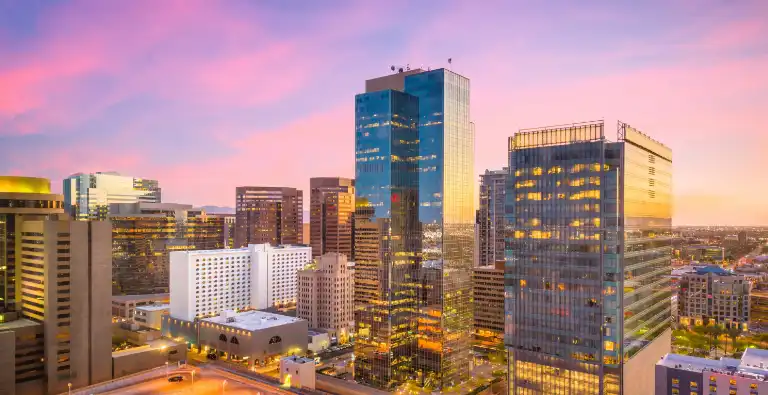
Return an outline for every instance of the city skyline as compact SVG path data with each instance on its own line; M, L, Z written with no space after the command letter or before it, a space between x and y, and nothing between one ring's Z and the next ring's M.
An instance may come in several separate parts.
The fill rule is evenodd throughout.
M476 134L475 175L505 165L505 140L521 128L603 118L607 115L630 119L678 152L675 169L675 225L760 225L768 222L768 212L759 205L768 185L754 181L751 170L768 166L760 151L768 142L759 131L768 126L768 116L758 110L767 106L768 58L762 50L768 42L767 5L756 0L729 4L664 3L664 15L655 12L662 2L640 6L605 3L587 9L560 2L532 7L514 3L473 6L458 3L409 5L396 2L383 10L361 3L342 3L346 6L310 5L297 12L287 3L163 3L149 8L139 2L112 4L26 2L0 5L0 58L6 59L0 73L0 109L1 174L49 177L57 194L62 179L75 172L115 171L158 180L163 186L163 201L234 207L233 188L243 185L287 186L303 190L308 208L309 177L353 177L353 107L348 96L362 90L361 81L387 73L390 65L432 68L447 67L472 79L472 103ZM330 148L340 155L322 155Z

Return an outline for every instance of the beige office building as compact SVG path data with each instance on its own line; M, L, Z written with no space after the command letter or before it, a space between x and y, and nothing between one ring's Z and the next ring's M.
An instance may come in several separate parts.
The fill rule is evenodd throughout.
M487 357L494 353L504 355L504 349L503 345L504 329L504 262L495 261L494 266L474 267L473 277L474 321L474 348L479 354Z
M299 271L298 276L297 317L308 321L310 328L322 329L327 331L331 337L331 341L343 344L349 340L349 336L354 327L353 307L354 287L354 275L344 254L336 253L327 253L318 258L316 267Z
M0 331L13 331L15 335L15 383L0 383L0 389L13 384L15 393L65 393L70 385L74 389L111 379L111 292L111 223L72 221L62 215L58 218L23 221L17 231L20 236L16 301L19 319L0 324Z

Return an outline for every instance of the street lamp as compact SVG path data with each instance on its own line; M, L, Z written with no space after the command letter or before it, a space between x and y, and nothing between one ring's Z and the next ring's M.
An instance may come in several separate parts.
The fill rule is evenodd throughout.
M191 372L192 383L191 383L193 387L194 383L194 378L195 372L193 369Z
M71 382L67 384L68 386L68 395L72 395L71 394L72 383Z
M227 383L227 380L223 380L222 385L222 393L223 395L225 391L225 387Z

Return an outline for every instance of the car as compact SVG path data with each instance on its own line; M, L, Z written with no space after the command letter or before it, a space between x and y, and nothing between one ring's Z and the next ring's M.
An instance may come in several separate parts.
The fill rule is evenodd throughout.
M173 376L169 378L168 379L169 382L181 382L184 380L183 376L177 375L179 376Z
M217 355L215 353L211 353L207 355L207 358L211 360L215 360L217 359Z

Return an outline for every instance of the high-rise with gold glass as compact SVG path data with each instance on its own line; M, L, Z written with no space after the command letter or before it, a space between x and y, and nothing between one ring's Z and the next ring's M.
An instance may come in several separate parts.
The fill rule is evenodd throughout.
M113 295L169 293L169 278L170 252L177 251L222 249L225 245L223 234L225 218L205 215L204 210L189 205L169 203L135 203L131 204L111 204L109 217L113 228Z
M313 257L318 257L330 252L335 252L343 254L351 260L353 259L352 224L355 200L354 179L335 177L316 177L310 179L310 230L311 234L310 241Z
M474 129L470 119L470 80L445 68L406 76L405 91L419 99L419 220L422 226L422 260L418 344L418 368L422 386L437 389L444 389L469 379L470 357L473 327L472 275L473 271L475 210L474 203Z
M355 99L356 205L354 228L355 254L354 289L354 317L356 326L355 355L355 380L364 384L384 389L390 389L414 377L417 352L416 344L420 250L421 237L418 219L418 157L419 153L418 98L401 91L380 86L378 90L357 95Z
M671 293L670 289L672 153L670 149L628 125L619 121L617 141L606 140L603 121L523 130L509 139L509 179L507 183L506 318L505 342L508 353L510 394L653 394L653 365L670 350Z

